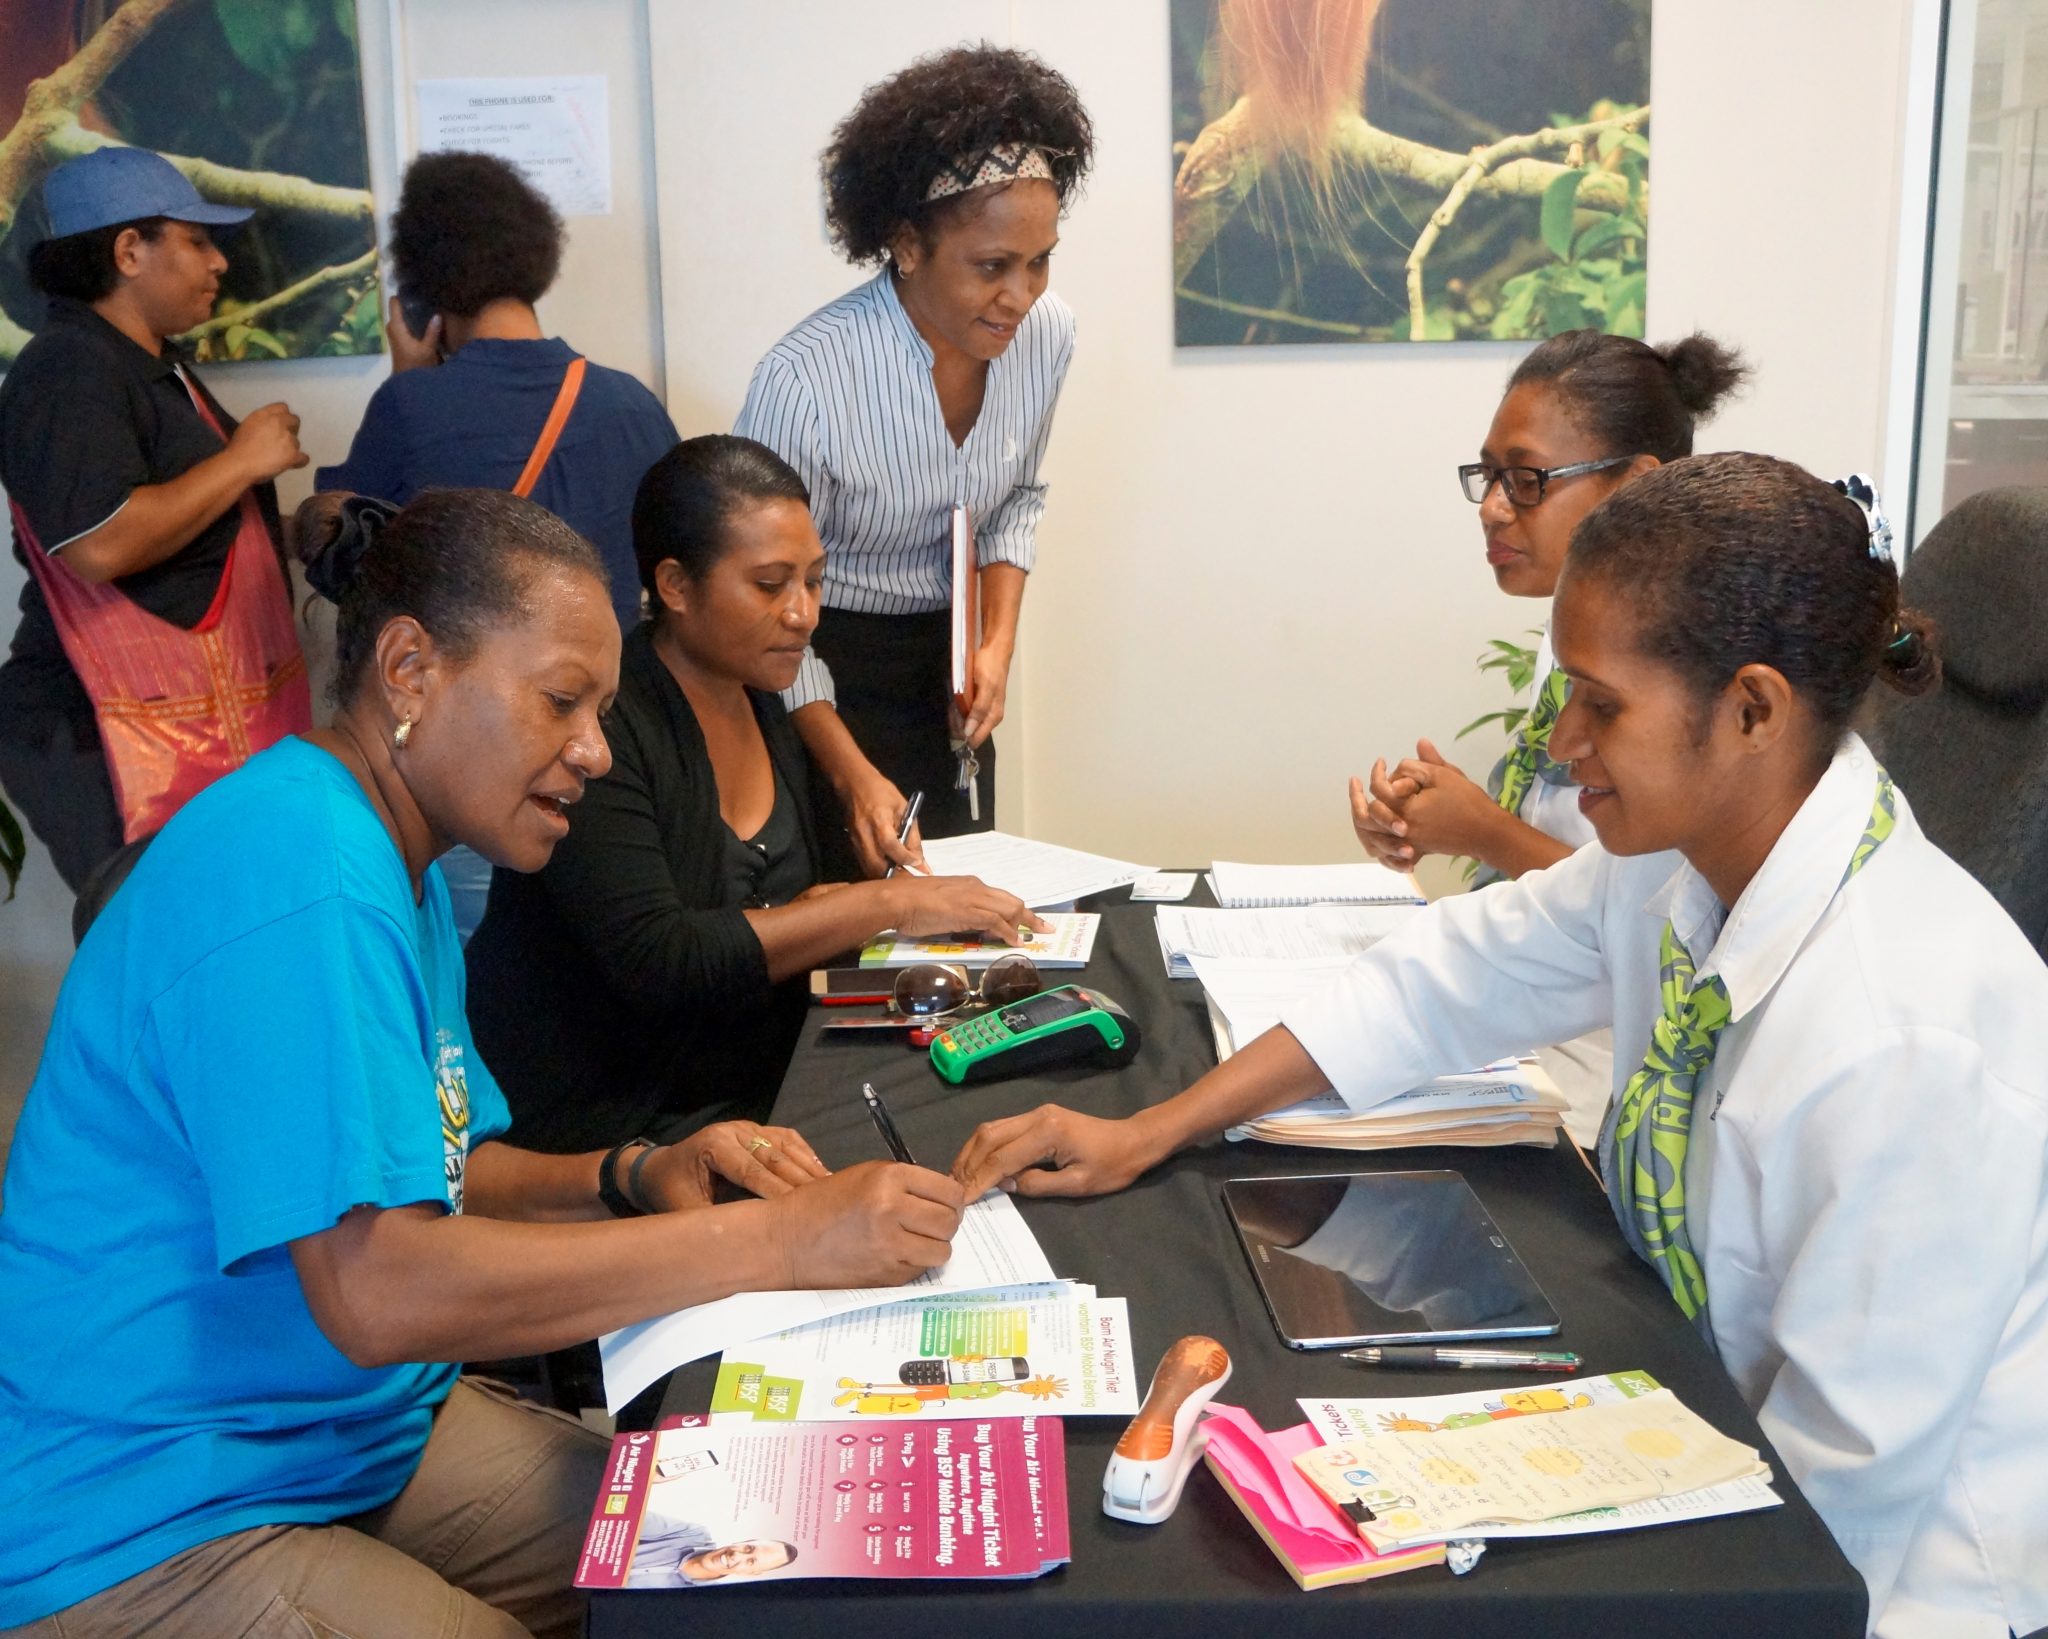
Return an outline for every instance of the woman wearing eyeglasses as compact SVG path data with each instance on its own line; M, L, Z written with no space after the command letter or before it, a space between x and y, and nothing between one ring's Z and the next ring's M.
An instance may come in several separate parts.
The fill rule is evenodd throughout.
M498 1071L521 1145L566 1153L646 1135L669 1140L723 1115L763 1116L776 1091L808 1002L801 976L889 928L917 936L970 928L1016 944L1021 928L1045 926L1017 898L968 877L896 876L852 884L823 882L808 800L809 764L777 694L794 679L815 624L825 559L800 476L774 452L749 439L720 435L687 439L649 469L633 502L632 533L652 616L624 640L619 695L605 726L613 770L589 786L570 834L536 875L495 874L485 917L467 951L470 1017L479 1048Z
M1465 496L1479 506L1487 559L1499 587L1513 597L1552 598L1574 528L1602 501L1643 472L1692 453L1694 431L1749 374L1738 353L1700 333L1663 347L1583 328L1543 341L1515 369L1476 463L1458 469ZM1404 871L1428 854L1463 855L1479 861L1481 885L1553 865L1594 838L1594 830L1577 805L1578 790L1565 766L1548 755L1548 740L1568 687L1552 651L1546 622L1538 647L1527 716L1484 788L1465 776L1427 738L1393 767L1376 760L1368 780L1351 780L1351 807L1358 838L1375 860ZM1568 1101L1567 1128L1581 1146L1593 1142L1608 1098L1612 1048L1605 1032L1546 1051L1541 1061Z

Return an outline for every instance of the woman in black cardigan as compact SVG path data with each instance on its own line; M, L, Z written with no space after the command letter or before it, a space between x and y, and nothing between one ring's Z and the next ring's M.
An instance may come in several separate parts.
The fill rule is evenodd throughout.
M765 1116L802 1023L805 973L890 927L914 934L973 928L1016 943L1020 927L1044 926L1019 900L972 879L911 876L846 885L817 882L805 756L776 694L791 683L816 620L823 555L800 477L766 447L743 438L710 435L682 442L645 475L635 500L632 532L652 615L625 640L619 694L605 724L614 767L589 787L569 834L539 874L495 873L486 916L468 948L469 1014L478 1047L506 1091L519 1143L552 1152L602 1147L642 1134L667 1140L719 1116Z

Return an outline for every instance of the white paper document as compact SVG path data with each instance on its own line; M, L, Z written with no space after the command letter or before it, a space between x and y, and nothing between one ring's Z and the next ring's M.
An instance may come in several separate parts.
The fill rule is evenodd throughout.
M1344 955L1298 959L1221 956L1192 951L1187 958L1196 978L1202 983L1212 1009L1223 1016L1232 1049L1242 1047L1279 1023L1283 1011L1328 986L1351 965L1352 956Z
M1156 869L995 831L987 831L928 841L924 845L925 859L935 874L974 876L993 887L1012 893L1033 908L1066 904L1080 897L1129 885Z
M1209 876L1219 905L1231 909L1340 904L1421 904L1423 900L1413 876L1367 860L1330 865L1266 865L1216 861Z
M1358 956L1424 909L1420 904L1243 910L1161 906L1156 912L1158 934L1169 974L1176 978L1192 978L1191 955L1284 960L1295 963Z
M1559 1414L1655 1393L1662 1386L1646 1372L1622 1372L1599 1377L1569 1379L1512 1391L1489 1391L1371 1399L1339 1398L1297 1401L1325 1443L1338 1446L1360 1436L1393 1432L1421 1435L1501 1418ZM1782 1504L1765 1473L1694 1490L1525 1524L1488 1523L1460 1534L1491 1539L1591 1534L1756 1510Z
M691 1361L775 1333L840 1314L932 1295L1054 1281L1052 1269L1009 1195L993 1191L968 1207L954 1240L950 1261L901 1287L744 1293L623 1328L600 1339L608 1409L613 1413L660 1376Z
M565 216L609 215L613 209L607 79L601 75L432 79L418 80L419 148L422 153L453 150L490 153L511 163Z

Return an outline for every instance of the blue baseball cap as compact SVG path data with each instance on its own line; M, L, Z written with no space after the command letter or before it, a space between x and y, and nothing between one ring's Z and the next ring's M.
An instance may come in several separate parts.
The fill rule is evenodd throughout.
M47 239L61 239L113 225L157 217L212 227L232 227L246 222L254 213L252 209L214 204L204 200L191 182L159 153L139 148L109 145L63 163L44 177L41 191Z

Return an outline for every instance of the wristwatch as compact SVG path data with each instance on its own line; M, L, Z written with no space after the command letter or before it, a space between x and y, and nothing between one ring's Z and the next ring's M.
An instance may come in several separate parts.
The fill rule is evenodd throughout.
M617 1163L624 1152L641 1146L643 1156L636 1161L628 1176L637 1175L640 1159L644 1159L644 1153L660 1147L656 1140L640 1135L612 1147L599 1163L597 1190L599 1200L616 1219L647 1215L646 1209L638 1204L620 1187L617 1177Z

